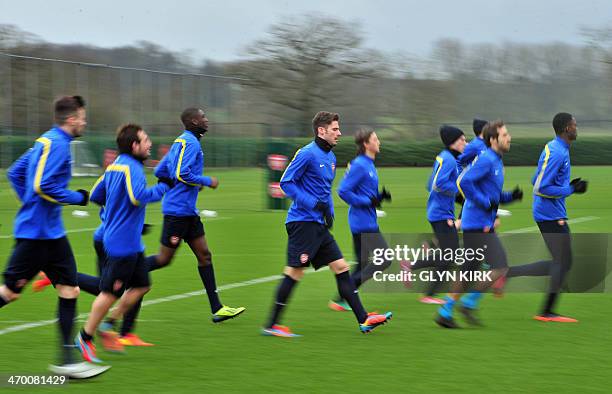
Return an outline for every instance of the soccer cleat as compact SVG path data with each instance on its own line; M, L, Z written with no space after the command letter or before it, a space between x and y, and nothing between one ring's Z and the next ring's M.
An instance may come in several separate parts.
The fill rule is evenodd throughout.
M66 376L73 379L86 379L94 377L99 375L109 370L112 366L105 366L93 364L86 362L80 362L82 363L77 363L58 365L49 365L49 369L53 374L59 375Z
M480 320L476 315L476 309L466 307L462 305L458 308L466 320L470 325L479 326L483 326L482 322Z
M577 323L578 321L577 319L552 313L553 314L542 314L534 316L534 319L539 321L546 322L550 322L571 323Z
M381 314L369 313L367 318L365 322L359 325L360 331L363 333L368 333L378 326L385 324L393 317L392 312L386 312L385 314Z
M451 329L460 328L460 327L452 317L449 318L441 316L439 313L434 320L438 325L442 327Z
M404 260L404 261L399 262L401 270L406 274L404 274L404 278L409 279L403 281L405 287L407 288L411 288L412 286L412 281L409 280L412 269L412 262L408 260Z
M74 342L76 346L79 350L86 361L92 363L101 363L102 361L96 357L96 350L95 346L92 341L86 341L82 336L80 332L75 338Z
M352 311L352 309L348 303L343 299L339 300L330 300L328 304L329 308L333 310L341 312L348 311Z
M45 273L41 271L38 275L39 275L39 279L33 282L32 287L33 291L35 292L39 292L43 291L46 287L52 284L50 280L46 275Z
M301 337L301 335L292 333L288 327L280 325L274 325L271 327L262 329L262 335L266 336L287 337Z
M246 307L239 307L235 308L226 306L221 306L223 307L212 315L212 320L215 324L226 320L234 318L238 316L245 311Z
M426 304L440 305L444 305L445 303L445 301L443 299L434 297L432 296L424 296L419 299L419 302Z
M493 283L492 288L492 289L494 296L499 298L503 297L504 289L507 279L505 275L500 277Z
M124 344L119 341L119 337L117 333L109 330L105 331L99 330L98 335L100 336L102 345L105 350L109 352L118 353L125 353Z
M138 335L130 333L127 334L119 337L118 340L122 345L127 346L134 346L147 347L154 346L154 344L143 341Z

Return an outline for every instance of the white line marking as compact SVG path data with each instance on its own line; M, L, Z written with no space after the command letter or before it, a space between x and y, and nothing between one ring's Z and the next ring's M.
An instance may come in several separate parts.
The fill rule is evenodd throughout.
M264 283L279 280L284 276L280 275L273 275L255 279L223 285L218 287L218 290L221 291ZM205 290L198 290L190 292L168 296L150 300L146 300L142 303L142 307L183 299L205 294ZM33 328L51 325L57 322L57 318L52 320L42 320L5 328L0 330L0 335L4 335L9 333L22 331ZM307 274L318 272L326 271L329 267L324 267L315 272L311 267L304 272ZM75 319L80 320L87 318L90 313L83 313L78 315Z
M527 233L539 230L540 229L536 226L531 226L533 227L527 227L503 232L500 234L510 234ZM600 219L600 217L594 216L589 216L585 217L581 217L573 219L568 220L568 224L573 224L591 221Z

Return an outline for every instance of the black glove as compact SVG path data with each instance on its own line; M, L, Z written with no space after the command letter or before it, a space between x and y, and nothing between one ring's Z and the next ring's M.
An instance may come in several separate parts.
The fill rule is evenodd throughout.
M88 205L89 199L89 193L87 190L81 189L79 189L75 191L83 195L83 200L79 203L76 205L84 206Z
M519 187L518 185L513 189L512 194L512 199L513 201L518 200L522 200L523 196L523 192Z
M490 203L489 210L490 211L497 211L499 207L499 203L491 199L489 203Z
M583 180L580 178L576 178L569 183L573 187L574 193L578 194L582 194L586 192L587 191L588 181Z
M383 201L387 201L391 202L392 201L392 197L390 192L383 186L382 192L380 194L380 200Z
M322 213L324 217L324 223L327 228L330 229L334 226L333 225L334 218L332 214L328 204L324 202L319 201L315 206L315 210L316 210Z
M380 208L381 206L381 202L378 198L374 197L372 197L370 198L371 204L372 206L376 208Z
M149 234L153 225L144 223L146 224L143 224L143 228L141 234L141 235L145 235Z
M465 200L462 194L461 193L457 193L455 197L455 201L457 204L462 205L464 204Z
M175 183L171 178L165 177L159 177L158 180L158 184L161 183L163 183L167 185L171 188L174 187Z

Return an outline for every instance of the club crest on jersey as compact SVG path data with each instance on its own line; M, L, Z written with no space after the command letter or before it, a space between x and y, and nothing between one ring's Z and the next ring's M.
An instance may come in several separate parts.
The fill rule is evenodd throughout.
M305 253L304 253L300 255L300 260L301 264L305 264L307 263L309 259L309 255Z

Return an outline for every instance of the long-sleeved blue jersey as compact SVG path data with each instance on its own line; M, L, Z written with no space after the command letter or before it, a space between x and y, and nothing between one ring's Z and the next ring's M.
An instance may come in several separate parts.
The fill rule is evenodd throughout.
M58 126L55 126L38 138L32 148L18 159L10 169L8 175L9 179L21 201L22 205L17 214L14 225L14 238L33 239L57 239L65 236L65 232L62 217L62 205L82 203L84 197L81 193L66 189L71 178L71 164L70 143L73 137Z
M160 201L165 193L170 187L162 182L148 189L142 162L127 154L121 154L114 163L108 166L101 181L96 183L92 190L90 200L105 207L104 222L105 223L103 241L105 250L109 256L116 257L126 256L144 251L144 246L141 237L145 216L145 208L147 203Z
M191 216L198 215L198 210L196 206L199 191L202 186L210 186L212 182L210 177L203 176L204 154L199 140L192 132L185 130L174 142L166 156L164 157L155 170L155 175L159 177L169 177L177 182L175 186L165 196L162 203L162 211L164 215L181 216Z
M376 209L372 203L372 198L380 199L379 190L379 181L377 172L373 159L363 154L352 160L338 189L338 194L349 206L348 216L349 226L353 234L375 232L379 231L377 220Z
M533 202L533 217L536 222L564 219L567 219L565 198L573 193L573 189L570 183L570 176L571 166L570 162L569 145L558 136L546 145L540 156L537 170L532 179L534 197Z
M455 218L455 198L458 191L456 182L458 177L460 167L456 158L449 150L444 149L436 158L428 185L429 197L427 203L427 219L431 222Z
M457 159L461 166L464 167L472 163L474 159L485 151L486 151L487 147L483 139L479 137L476 137L468 143L465 147L464 151Z
M316 203L321 202L327 203L333 216L334 211L331 190L336 171L336 157L332 151L327 152L321 148L313 141L298 150L281 178L280 185L283 192L293 200L292 204L287 214L286 223L299 221L324 223L323 214L315 209Z
M462 213L462 230L482 230L486 227L493 228L497 212L497 209L491 209L491 203L496 204L512 202L512 193L503 191L504 177L504 169L502 157L489 147L485 152L478 156L471 166L464 170L458 178L457 183L459 190L466 199Z

